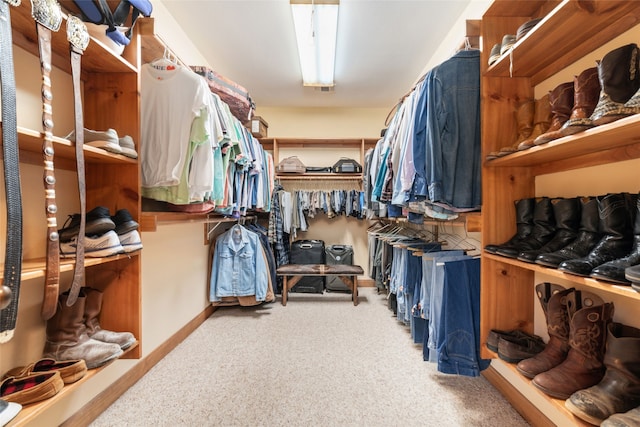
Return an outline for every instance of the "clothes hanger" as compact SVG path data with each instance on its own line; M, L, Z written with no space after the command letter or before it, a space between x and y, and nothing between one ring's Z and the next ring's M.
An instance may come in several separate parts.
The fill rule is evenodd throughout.
M180 66L177 59L170 51L166 46L162 57L157 58L153 60L149 63L152 67L159 70L163 70L170 71L174 70Z

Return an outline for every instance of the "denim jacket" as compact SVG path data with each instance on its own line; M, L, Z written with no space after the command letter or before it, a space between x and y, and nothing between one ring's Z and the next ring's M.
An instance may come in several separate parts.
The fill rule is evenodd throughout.
M236 296L246 296L255 295L257 301L265 301L268 284L268 272L259 237L256 233L250 231L241 226L236 224L229 230L218 237L213 257L210 286L210 302L220 301L221 297Z

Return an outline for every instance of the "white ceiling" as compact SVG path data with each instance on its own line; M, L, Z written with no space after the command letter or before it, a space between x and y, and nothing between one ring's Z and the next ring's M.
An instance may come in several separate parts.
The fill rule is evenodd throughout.
M336 86L334 92L321 92L316 89L303 87L301 77L289 0L164 0L163 4L172 15L214 70L244 86L259 107L391 107L411 88L436 50L440 42L472 0L340 0L335 77Z

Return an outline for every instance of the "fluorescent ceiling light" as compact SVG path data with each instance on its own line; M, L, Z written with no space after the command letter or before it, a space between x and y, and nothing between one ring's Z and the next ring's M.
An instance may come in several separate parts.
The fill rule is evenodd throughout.
M300 62L303 78L303 85L308 86L334 86L334 73L336 42L338 10L338 1L328 1L332 4L326 4L319 0L320 4L314 1L304 3L299 0L291 0L291 5L295 28Z

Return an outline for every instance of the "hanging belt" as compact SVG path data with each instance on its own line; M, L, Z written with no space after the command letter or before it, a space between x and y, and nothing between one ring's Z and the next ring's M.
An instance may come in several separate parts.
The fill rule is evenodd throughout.
M52 107L51 103L53 96L51 89L50 73L52 68L51 63L51 32L59 30L62 20L60 7L56 0L31 0L33 17L36 21L42 78L42 90L43 112L42 120L44 136L43 144L45 207L47 222L47 237L45 287L45 296L58 295L59 287L59 238L57 230L56 213L57 211L55 189L53 135Z
M75 148L80 206L80 222L76 248L75 266L73 280L66 304L71 307L76 301L80 291L85 283L84 256L85 225L86 219L86 195L85 172L83 148L84 139L83 124L83 113L80 80L81 66L81 57L89 42L89 35L85 24L78 18L70 15L67 20L67 37L70 44L70 48L74 101L75 125ZM55 314L57 295L51 295L51 304L53 311L51 315Z
M22 249L22 207L19 162L19 150L17 132L16 99L10 9L9 5L20 6L20 0L0 0L0 75L2 106L2 131L4 176L6 197L7 215L6 247L2 289L0 291L0 342L6 342L12 338L16 323L21 275Z

